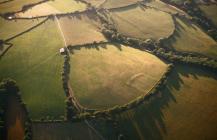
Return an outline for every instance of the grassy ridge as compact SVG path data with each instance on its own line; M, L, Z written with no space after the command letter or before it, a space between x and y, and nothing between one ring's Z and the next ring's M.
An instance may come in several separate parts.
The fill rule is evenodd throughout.
M63 60L59 53L59 48L63 47L63 43L60 35L54 22L50 20L33 30L11 41L14 45L8 52L0 61L0 79L8 77L12 78L16 80L21 91L23 100L27 105L27 109L28 109L30 113L30 117L34 119L38 119L42 117L51 116L54 118L59 118L59 116L64 115L64 109L65 105L64 101L65 97L62 87L61 78L61 72L62 68Z

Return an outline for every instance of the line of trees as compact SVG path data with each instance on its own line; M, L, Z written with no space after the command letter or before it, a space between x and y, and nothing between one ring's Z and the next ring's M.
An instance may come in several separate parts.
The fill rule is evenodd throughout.
M187 13L192 17L192 21L193 21L200 25L203 29L204 30L214 39L217 40L217 28L211 20L205 16L205 15L200 9L197 4L194 0L189 0L181 1L178 3L174 2L176 1L166 0L161 0L164 2L172 5L177 7L181 9Z
M119 106L115 106L106 110L96 110L94 111L81 113L76 116L72 118L72 121L78 121L86 119L103 118L108 118L108 119L117 114L134 108L145 102L147 102L151 100L151 99L157 97L153 95L156 95L162 89L163 89L166 84L168 77L172 70L173 70L174 66L173 64L169 64L167 69L165 73L164 73L160 79L156 84L147 94L139 96L139 97L132 101L124 105Z

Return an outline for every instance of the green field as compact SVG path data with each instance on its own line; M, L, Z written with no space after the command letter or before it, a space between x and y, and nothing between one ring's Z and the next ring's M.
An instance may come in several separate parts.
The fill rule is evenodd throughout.
M148 103L142 105L136 109L126 112L119 116L120 126L122 132L129 139L152 140L173 140L177 139L184 140L202 140L207 139L212 140L217 139L216 131L217 129L217 85L217 76L207 71L202 70L188 66L176 66L176 68L173 72L169 79L167 87L154 99Z
M0 13L13 12L21 10L24 5L26 5L34 3L41 1L42 0L12 0L12 1L2 4L0 4Z
M93 130L88 127L86 123L82 122L77 123L73 123L67 122L69 123L34 123L33 126L33 140L101 140L101 139Z
M182 19L176 18L176 22L177 28L174 35L173 36L170 40L165 43L166 46L172 47L178 50L179 51L194 52L199 53L212 57L217 58L217 43L209 36L205 33L197 26L191 22L184 19Z
M207 17L212 20L212 21L217 27L217 5L213 4L214 5L199 5L200 9L204 12Z
M86 9L86 5L80 2L78 2L74 0L54 0L56 1L51 1L37 5L30 9L24 12L25 13L21 12L17 14L16 15L16 16L21 17L31 17L44 16L54 14L66 13L78 11L82 11Z
M134 4L138 2L139 1L143 1L141 0L105 0L105 1L102 5L102 7L106 8L110 9L108 8L113 8L122 7Z
M30 117L34 119L38 119L42 117L50 116L54 118L58 118L64 114L65 102L64 104L65 96L62 87L61 74L63 62L63 58L59 53L59 48L63 47L63 43L60 34L54 21L50 20L33 30L15 39L10 42L14 45L7 53L7 54L2 57L0 61L0 79L9 77L17 81L18 85L20 88L23 100L27 104L27 108L30 114Z
M100 31L101 24L99 20L95 14L89 12L88 14L82 14L77 17L70 18L66 17L59 18L60 23L66 42L67 45L81 45L87 43L93 43L94 41L98 42L102 41L106 41L105 37L103 35Z
M143 39L148 39L150 38L156 40L162 37L166 37L170 35L173 31L175 27L172 19L171 15L161 11L149 8L142 9L141 7L137 6L138 7L134 7L125 9L116 10L111 13L115 25L119 32L125 35L132 37Z
M18 21L13 20L7 21L9 20L4 20L4 19L0 17L0 39L3 39L4 40L14 36L36 25L41 21L44 19L32 20L16 20Z
M105 108L112 107L116 105L122 105L134 99L139 96L147 93L161 77L165 71L168 66L156 57L148 53L129 47L116 44L109 44L105 45L91 48L81 48L77 50L74 50L70 60L71 71L70 72L70 82L76 98L77 98L81 105L91 108Z

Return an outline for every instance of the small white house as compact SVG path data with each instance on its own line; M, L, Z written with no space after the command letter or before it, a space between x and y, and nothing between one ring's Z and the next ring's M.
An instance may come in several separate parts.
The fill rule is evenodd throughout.
M65 52L65 48L62 48L59 50L60 54L66 53Z

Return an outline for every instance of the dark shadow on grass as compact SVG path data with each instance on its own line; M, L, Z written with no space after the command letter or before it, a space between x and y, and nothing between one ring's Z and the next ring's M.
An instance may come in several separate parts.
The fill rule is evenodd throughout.
M107 49L107 45L112 45L116 47L119 51L122 51L122 46L120 44L116 43L101 42L97 43L94 43L81 45L77 45L68 47L70 51L71 54L74 54L74 51L77 50L81 50L81 48L90 49L95 49L99 51L101 50L99 49Z
M0 1L0 5L3 4L13 1L15 0L6 0L1 2Z
M137 140L143 139L150 140L161 140L163 139L163 135L167 135L168 131L166 128L166 122L164 121L166 116L164 116L164 112L163 110L171 108L170 107L170 103L175 102L173 103L177 103L179 102L176 98L177 94L182 94L180 93L174 93L174 90L179 91L177 90L181 90L181 88L184 83L180 76L182 76L187 77L192 76L196 79L200 76L208 77L217 80L217 75L212 72L194 67L186 65L177 65L171 74L168 80L167 85L166 87L148 101L141 105L137 108L133 110L126 112L121 115L117 117L120 122L120 129L125 136L127 140L132 140L130 139Z

